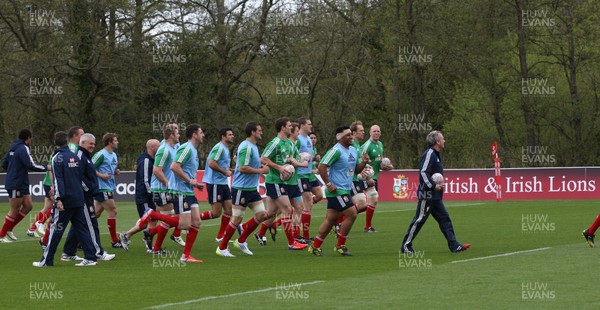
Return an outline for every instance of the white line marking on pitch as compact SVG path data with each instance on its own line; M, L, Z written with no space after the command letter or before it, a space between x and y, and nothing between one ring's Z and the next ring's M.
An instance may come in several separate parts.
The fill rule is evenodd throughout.
M545 248L541 248L529 250L519 251L501 254L489 256L473 258L469 259L454 261L450 262L453 263L460 263L472 261L481 260L492 258L508 256L510 256L525 253L540 251L546 250L552 248L550 247L543 247Z
M209 300L225 298L256 293L269 292L277 289L277 287L271 287L269 288L242 292L225 295L215 296L210 296L198 299L175 303L171 303L154 306L148 307L144 309L158 309L168 307L189 304ZM314 281L312 282L303 283L297 284L300 286L318 284L324 283L326 281Z

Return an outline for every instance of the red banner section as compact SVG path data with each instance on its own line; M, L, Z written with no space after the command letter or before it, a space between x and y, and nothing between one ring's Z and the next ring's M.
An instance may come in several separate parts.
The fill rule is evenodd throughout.
M502 169L501 186L503 200L550 199L600 199L600 190L597 185L597 181L600 177L600 167L577 167L573 168L508 168ZM444 175L445 181L444 200L496 200L494 169L444 169ZM379 201L416 201L419 178L417 170L395 170L379 172Z

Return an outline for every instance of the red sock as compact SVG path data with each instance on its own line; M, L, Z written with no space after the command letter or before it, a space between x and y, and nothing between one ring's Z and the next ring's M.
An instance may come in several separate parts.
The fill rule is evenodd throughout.
M26 212L20 211L14 220L14 222L12 222L10 227L9 227L8 231L12 231L15 226L30 212Z
M173 236L178 237L182 236L181 235L181 230L179 228L175 228L173 232Z
M600 225L600 213L592 224L588 229L588 233L594 235L596 230L597 230ZM0 231L0 235L2 235L1 233Z
M345 236L339 235L338 238L336 246L339 247L346 244L347 236Z
M152 212L150 217L154 220L160 220L166 223L171 227L173 227L177 228L179 224L179 217L166 214L162 214L157 212Z
M293 234L294 238L300 238L300 225L298 224L293 223L292 225L293 227Z
M266 232L269 227L268 225L263 222L261 225L261 227L259 231L259 235L262 237L263 236L265 236Z
M341 215L338 219L337 224L341 224L345 219L345 215Z
M231 239L237 228L237 226L232 222L230 222L226 227L223 238L220 243L219 248L219 249L224 250L228 247L228 243Z
M294 243L293 230L293 229L290 217L283 219L282 218L281 223L282 225L288 241L288 245L292 245Z
M186 236L186 244L184 248L183 253L185 257L190 256L191 250L196 240L197 235L198 233L199 227L194 226L190 226L190 227Z
M303 231L303 238L307 239L310 238L310 231L311 216L311 212L307 210L306 210L302 212L301 220Z
M0 238L4 237L9 229L8 228L12 226L12 224L15 220L14 218L8 215L6 215L3 226L2 227L0 231Z
M200 217L202 221L212 219L213 217L212 212L210 211L207 211L203 212L200 216Z
M158 225L157 225L153 227L148 229L149 233L152 235L156 235L159 231L160 224Z
M282 226L281 225L282 218L280 217L274 221L272 225L275 228L280 227L278 226Z
M324 240L317 236L316 238L315 236L315 239L313 243L313 247L316 248L320 248Z
M35 220L31 225L29 229L29 231L33 231L36 230L36 223L41 221L41 220L44 216L44 214L41 210L36 216Z
M44 216L42 220L40 221L42 224L45 223L46 220L50 218L52 210L52 208L48 208L46 212L45 211Z
M366 211L366 220L365 229L372 227L372 219L375 211L375 207L370 205L368 205Z
M157 235L155 243L152 250L156 251L160 250L162 247L163 242L167 234L169 228L164 226L169 226L161 222L161 224L156 226L157 230Z
M107 223L109 231L111 238L112 243L115 243L119 241L119 239L116 232L116 218L114 217L108 217L107 219Z
M258 226L260 223L256 217L254 217L242 225L244 229L242 235L238 238L238 242L242 243L247 241L246 240Z
M45 245L48 245L50 230L51 224L49 223L46 227L45 233L42 239L42 243Z
M217 236L218 240L219 239L223 238L224 233L226 228L230 221L231 215L225 214L223 213L221 217L221 222L220 227Z

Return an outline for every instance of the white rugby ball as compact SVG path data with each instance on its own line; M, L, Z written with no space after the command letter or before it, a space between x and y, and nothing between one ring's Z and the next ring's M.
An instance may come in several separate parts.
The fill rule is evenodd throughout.
M443 175L439 173L436 173L431 176L431 177L433 181L437 184L443 185L442 184L444 183L444 179Z
M310 162L312 159L312 157L310 153L306 152L303 152L299 154L300 156L300 162Z
M281 174L280 172L280 176L281 180L286 181L290 179L293 175L295 171L295 167L290 164L286 164L282 166L287 173L288 174Z
M381 166L385 167L391 165L391 160L389 158L385 157L381 159Z
M374 171L371 165L366 165L361 172L357 175L357 179L362 180L367 180L374 176Z

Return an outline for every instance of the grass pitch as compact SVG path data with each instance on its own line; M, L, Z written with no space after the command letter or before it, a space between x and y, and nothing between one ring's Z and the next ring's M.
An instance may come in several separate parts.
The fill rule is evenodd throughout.
M0 246L1 264L0 299L3 308L34 309L210 309L305 308L332 309L337 308L358 309L599 309L600 301L595 288L600 249L590 249L580 234L598 215L597 201L574 201L446 202L459 242L473 244L468 251L456 254L450 253L434 219L430 217L414 243L415 255L399 254L399 247L410 220L414 214L416 203L380 203L375 214L373 224L380 232L371 234L363 233L364 214L359 215L347 244L354 257L342 257L334 252L335 238L330 234L323 244L324 257L315 257L304 251L287 251L284 233L279 229L276 243L269 239L267 246L260 247L254 239L247 240L255 256L247 256L231 246L231 252L238 257L229 259L216 256L214 238L221 220L203 221L192 255L205 261L201 264L178 264L182 248L168 239L163 244L170 254L158 256L145 253L140 234L134 236L128 252L111 248L104 215L100 220L103 246L111 253L117 253L115 260L86 268L76 267L59 259L62 243L52 268L33 268L30 263L40 259L42 252L36 240L25 235L27 218L14 230L20 241ZM122 232L133 225L137 217L134 204L118 201L117 229ZM316 232L324 216L324 202L314 207L312 231ZM36 205L30 216L32 221L41 205ZM4 215L9 206L3 204L1 210ZM208 204L202 203L201 210L208 210Z

